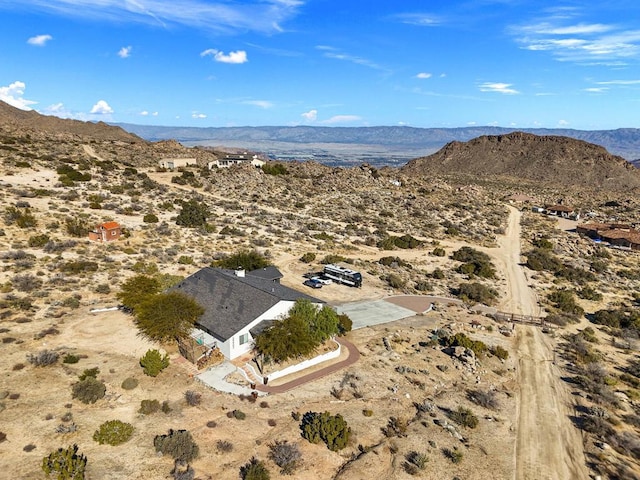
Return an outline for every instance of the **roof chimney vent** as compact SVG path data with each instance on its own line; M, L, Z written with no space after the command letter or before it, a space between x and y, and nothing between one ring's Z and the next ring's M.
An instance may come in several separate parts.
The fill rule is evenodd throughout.
M235 274L237 277L244 278L245 276L245 271L243 268L239 267L235 270Z

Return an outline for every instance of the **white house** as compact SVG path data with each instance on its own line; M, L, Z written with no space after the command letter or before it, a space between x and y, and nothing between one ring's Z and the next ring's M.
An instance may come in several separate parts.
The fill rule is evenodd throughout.
M248 272L242 270L234 271L210 267L206 267L188 277L172 289L186 294L194 298L206 311L196 323L191 335L199 343L211 348L218 347L227 359L233 359L253 349L253 336L269 325L271 321L281 318L286 315L297 299L307 299L317 305L323 305L322 301L298 291L281 285L278 280L283 276L274 266Z
M228 168L234 165L249 164L253 166L258 168L262 167L265 163L264 161L259 159L257 155L251 155L246 152L242 154L226 154L224 157L208 163L208 168L212 169L216 167L219 168Z
M196 158L165 158L159 161L159 167L165 169L172 170L183 167L190 166L194 166L198 164Z

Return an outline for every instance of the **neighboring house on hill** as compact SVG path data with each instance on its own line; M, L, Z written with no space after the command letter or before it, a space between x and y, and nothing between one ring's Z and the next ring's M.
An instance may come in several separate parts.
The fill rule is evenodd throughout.
M170 170L174 170L178 168L190 166L196 166L197 162L196 158L166 158L159 161L159 167Z
M265 163L264 161L259 159L257 155L251 155L246 152L243 154L226 154L224 157L208 163L208 168L211 169L215 167L220 168L228 168L234 165L249 164L257 168L262 167Z
M91 230L88 235L90 240L96 241L100 241L105 242L118 240L122 233L122 228L119 223L114 221L110 221L97 225L92 232Z
M548 215L552 215L559 216L565 218L577 218L578 214L576 213L574 208L564 205L549 205L545 207L545 211Z
M190 296L204 308L205 312L196 323L191 335L198 343L213 348L218 347L226 359L233 359L253 349L253 336L267 326L269 322L284 317L298 299L307 299L319 306L325 302L280 284L279 280L282 276L276 268L272 267L246 272L242 270L235 271L209 267L205 267L187 278L171 289Z
M630 225L609 223L590 223L577 226L576 231L593 239L609 243L611 245L634 250L640 250L640 231L633 229Z

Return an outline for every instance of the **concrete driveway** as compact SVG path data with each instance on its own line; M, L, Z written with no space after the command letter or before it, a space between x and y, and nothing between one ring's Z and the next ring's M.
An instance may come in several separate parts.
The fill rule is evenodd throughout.
M339 314L347 314L353 322L352 330L387 323L416 315L416 311L382 300L369 300L345 304L335 307Z

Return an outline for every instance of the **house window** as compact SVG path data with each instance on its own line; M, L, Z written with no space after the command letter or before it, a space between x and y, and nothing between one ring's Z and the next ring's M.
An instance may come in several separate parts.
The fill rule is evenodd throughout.
M242 345L248 342L249 340L249 334L247 333L244 334L239 336L239 344Z
M112 236L115 236L117 233L115 230L111 232Z

